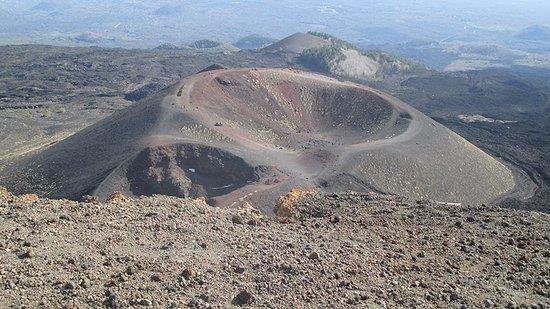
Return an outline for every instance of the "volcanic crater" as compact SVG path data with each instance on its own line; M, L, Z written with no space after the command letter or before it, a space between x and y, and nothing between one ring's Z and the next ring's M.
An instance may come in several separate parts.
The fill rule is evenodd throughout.
M5 170L1 180L13 192L35 192L49 197L78 198L89 193L103 199L116 190L132 196L161 194L183 197L207 197L214 205L231 206L247 201L269 213L278 197L294 187L315 188L330 191L376 191L401 195L417 199L429 199L444 202L486 203L511 192L515 185L514 177L508 168L459 136L396 98L371 88L310 73L286 69L226 69L215 67L190 77L111 116L40 152L18 160Z

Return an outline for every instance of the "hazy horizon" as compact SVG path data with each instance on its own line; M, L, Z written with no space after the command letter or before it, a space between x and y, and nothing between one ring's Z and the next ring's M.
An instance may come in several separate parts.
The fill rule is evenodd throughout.
M10 1L0 1L0 44L36 43L62 45L89 45L149 48L163 43L184 44L200 39L211 39L227 42L233 42L247 35L256 34L278 39L293 33L313 30L326 32L354 42L368 42L372 37L381 37L378 33L388 34L388 38L381 38L391 43L396 40L441 40L455 36L465 36L474 41L490 41L492 37L504 36L533 25L550 25L550 2L539 0L516 1L504 0L484 2L474 1L382 1L378 0L360 1L269 1L265 0L251 1L202 1L198 3L191 1L142 1L130 0L108 1L104 0L80 1L35 1L25 0L14 3ZM78 41L82 34L92 38Z

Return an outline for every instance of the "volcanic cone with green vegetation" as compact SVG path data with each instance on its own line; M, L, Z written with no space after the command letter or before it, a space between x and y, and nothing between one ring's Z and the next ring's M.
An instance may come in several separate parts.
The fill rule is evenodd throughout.
M373 79L382 78L391 75L419 72L426 70L422 65L418 64L384 52L375 50L367 51L362 50L354 45L345 41L324 33L314 32L308 34L323 39L326 43L303 50L300 54L299 61L311 69L325 73L348 78L359 79Z

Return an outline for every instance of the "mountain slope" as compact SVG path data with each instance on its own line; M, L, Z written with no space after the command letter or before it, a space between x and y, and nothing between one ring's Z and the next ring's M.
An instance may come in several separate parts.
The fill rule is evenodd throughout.
M53 197L79 198L83 195L92 193L104 199L116 190L131 195L165 194L189 197L206 197L214 204L227 207L244 199L261 208L271 204L283 193L294 187L314 187L329 191L380 191L421 199L427 198L447 202L489 202L512 189L515 184L512 174L506 167L457 135L395 98L364 86L340 82L323 76L291 70L267 69L221 69L201 73L190 77L104 120L37 154L22 159L2 172L1 181L15 192L34 192Z
M139 199L121 199L104 204L41 199L33 202L19 197L2 196L0 191L0 246L2 250L2 284L0 302L8 307L156 307L209 307L225 308L240 305L256 308L307 308L313 305L330 308L377 307L384 305L391 308L430 307L547 307L550 301L544 296L548 271L550 215L533 212L524 212L477 206L447 206L424 202L415 203L391 196L347 194L326 196L314 194L302 196L293 205L302 214L299 221L270 218L260 215L254 210L221 209L208 206L202 201L159 196Z

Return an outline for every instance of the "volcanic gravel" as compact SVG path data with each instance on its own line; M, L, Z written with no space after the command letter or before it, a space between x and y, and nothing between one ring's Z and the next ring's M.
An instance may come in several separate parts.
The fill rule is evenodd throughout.
M65 200L36 199L33 195L15 197L0 191L0 305L10 307L60 307L71 308L94 307L170 307L218 308L236 306L284 308L293 307L504 307L549 307L550 262L550 216L542 213L517 211L485 206L454 206L423 202L410 202L398 197L369 194L305 194L292 205L299 213L298 219L265 217L253 209L224 209L208 206L203 199L192 200L161 196L133 199L118 196L110 203L83 203Z

